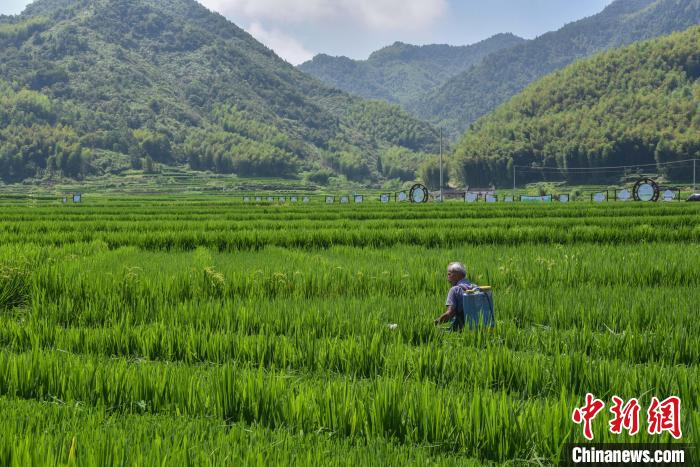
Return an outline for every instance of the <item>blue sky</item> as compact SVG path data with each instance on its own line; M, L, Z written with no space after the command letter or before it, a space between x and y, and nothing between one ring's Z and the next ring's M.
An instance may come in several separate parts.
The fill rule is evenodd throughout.
M444 43L455 45L473 44L500 32L511 32L524 38L533 38L548 31L555 30L568 23L599 12L613 0L201 0L205 6L222 14L246 30L291 63L298 64L318 53L347 56L357 59L365 59L373 51L397 41L415 44ZM28 0L1 0L0 14L15 14L21 12Z

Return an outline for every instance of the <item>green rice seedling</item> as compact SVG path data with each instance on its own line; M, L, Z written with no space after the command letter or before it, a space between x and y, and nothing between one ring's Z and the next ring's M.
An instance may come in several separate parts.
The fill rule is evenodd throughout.
M185 196L176 198L100 197L82 206L8 203L0 214L0 258L5 284L0 324L0 464L77 464L81 465L178 463L196 465L295 463L355 465L383 463L420 464L557 463L567 442L584 439L570 415L589 391L608 402L611 396L636 397L646 406L652 396L678 395L682 401L683 442L695 442L700 424L699 326L696 315L700 295L700 225L697 207L681 204L468 205L456 202L442 205L256 206L219 197ZM491 332L446 333L431 322L442 311L447 287L443 270L453 259L466 262L470 280L494 287L497 327ZM609 433L604 415L595 420L596 441L625 442L631 438ZM642 433L634 441L671 441Z

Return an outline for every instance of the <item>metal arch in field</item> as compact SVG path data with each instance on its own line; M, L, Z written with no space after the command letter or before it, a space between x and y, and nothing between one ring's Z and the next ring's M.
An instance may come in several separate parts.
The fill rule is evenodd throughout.
M424 203L428 202L429 194L427 187L421 184L416 184L411 187L409 194L409 198L412 203Z
M660 194L660 190L658 184L654 180L647 178L643 178L638 181L635 185L633 191L633 196L635 201L652 202L658 201Z

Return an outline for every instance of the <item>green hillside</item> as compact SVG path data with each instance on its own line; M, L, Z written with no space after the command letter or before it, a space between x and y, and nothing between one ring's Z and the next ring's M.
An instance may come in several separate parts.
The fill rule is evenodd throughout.
M526 41L511 34L499 34L481 42L468 46L432 45L418 46L397 42L371 54L368 60L355 60L345 57L333 57L323 54L318 55L311 60L299 66L301 70L316 77L331 86L365 98L380 99L395 103L406 103L445 83L452 77L468 69L491 53L512 47Z
M636 41L648 39L684 30L700 22L700 0L616 0L599 14L567 25L555 32L551 32L509 49L494 53L470 69L454 77L444 85L407 104L406 108L423 119L444 125L453 136L458 136L475 120L491 111L534 81L577 60L608 49L624 46Z
M667 162L700 157L700 27L694 27L686 31L662 38L641 42L625 48L600 54L590 59L576 63L537 82L489 115L476 122L459 143L456 150L456 163L459 177L464 183L482 186L489 182L508 187L512 180L512 164L563 168L613 166ZM665 174L671 178L688 180L689 174L670 171ZM585 177L572 179L569 175L569 182L589 182Z
M368 103L326 86L292 67L241 29L192 0L36 0L20 15L0 18L0 180L9 182L60 175L75 177L108 172L126 164L134 168L188 164L194 169L251 176L295 176L302 174L345 172L349 178L369 180L383 177L376 164L383 153L401 148L415 154L434 152L439 148L435 130L388 103Z

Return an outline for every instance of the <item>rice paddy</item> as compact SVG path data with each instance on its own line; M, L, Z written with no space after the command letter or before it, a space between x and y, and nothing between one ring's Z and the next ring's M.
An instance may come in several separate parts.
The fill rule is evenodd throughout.
M646 430L646 409L652 397L679 396L682 401L682 443L697 443L700 421L700 207L690 203L524 204L471 205L463 204L266 205L205 195L188 197L104 197L69 206L50 200L3 199L0 208L0 465L407 465L558 464L567 443L585 442L581 427L572 422L571 413L590 392L610 406L612 396L640 399L642 430L634 437L609 433L605 412L593 421L596 442L672 442L670 434L650 435ZM463 260L473 282L494 287L497 327L491 332L448 333L432 323L444 310L447 263Z

